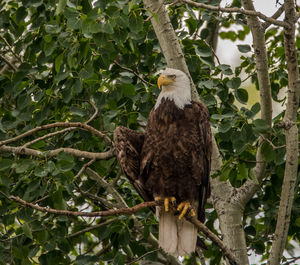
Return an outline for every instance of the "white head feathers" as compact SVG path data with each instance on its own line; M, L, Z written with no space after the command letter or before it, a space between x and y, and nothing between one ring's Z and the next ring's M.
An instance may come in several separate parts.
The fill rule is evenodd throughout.
M175 104L178 108L183 109L185 105L191 104L191 92L190 81L188 77L185 73L180 70L170 68L166 68L160 76L158 83L161 87L162 90L158 97L154 108L157 109L161 102L162 98L173 100Z

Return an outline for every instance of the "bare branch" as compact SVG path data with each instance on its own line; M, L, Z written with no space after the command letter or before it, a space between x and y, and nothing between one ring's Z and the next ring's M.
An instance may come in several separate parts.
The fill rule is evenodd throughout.
M131 208L125 208L113 209L105 211L87 212L82 212L65 210L61 210L55 209L48 207L43 207L26 201L16 196L9 196L8 198L11 200L15 201L22 205L36 210L42 212L59 215L76 216L95 217L116 216L124 214L126 215L130 215L136 212L152 206L157 206L157 202L153 201L148 202L144 202L134 206Z
M123 66L120 64L115 60L114 63L120 67L122 69L132 73L139 79L147 85L150 86L154 85L152 84L144 79L144 78L133 70L127 67Z
M24 147L24 148L34 144L45 139L52 137L56 135L62 134L62 133L71 131L77 128L73 127L69 127L71 128L66 128L59 131L53 132L54 133L49 133L43 136L37 138L29 142L25 143L22 147Z
M264 136L265 135L260 134L260 136L262 139L270 144L274 150L281 149L281 148L285 148L287 146L285 145L277 146L272 143L273 142Z
M72 238L85 233L91 231L100 227L108 225L117 220L117 218L114 218L110 219L96 225L91 226L74 233L67 236L67 238Z
M268 58L265 43L265 35L262 26L261 21L257 17L249 16L247 19L252 34L255 53L256 67L259 87L260 93L261 117L266 123L270 129L272 125L272 107L271 84L269 74ZM237 193L235 197L236 201L244 205L250 200L259 187L257 184L261 182L265 176L266 162L262 163L260 162L255 165L254 172L258 183L253 181L252 179L248 179L243 186L239 188ZM268 139L269 135L265 134L263 139L261 135L258 142L258 149L256 155L256 161L265 161L264 157L261 151L261 147L264 139ZM245 9L252 11L256 11L255 10L252 0L242 0L242 3Z
M55 123L39 126L13 138L8 139L0 142L0 146L20 140L37 132L41 130L45 130L58 127L68 127L66 128L74 127L82 129L90 132L96 136L105 140L105 141L108 145L112 145L112 142L109 137L105 134L86 124L78 122L57 122Z
M75 180L80 177L86 168L88 167L96 161L95 159L91 159L90 161L84 164L74 178L73 181L77 181Z
M233 254L227 246L225 246L221 239L220 239L209 229L195 217L191 217L193 218L185 218L188 220L192 223L206 236L215 244L220 248L223 254L229 261L231 265L235 265L239 264Z
M286 159L284 177L280 199L280 203L279 207L274 239L272 243L271 253L269 257L268 264L273 265L279 264L286 244L290 223L291 213L294 197L297 175L299 150L298 145L298 139L299 135L297 125L297 114L299 102L300 86L299 81L299 75L297 61L297 53L295 41L295 35L297 19L296 15L295 0L285 0L285 20L291 27L285 27L284 32L284 41L285 55L288 73L288 99L284 118L284 122L288 121L292 125L288 128L285 128L286 146Z
M126 203L122 197L115 189L112 184L111 184L107 182L102 178L100 177L98 173L93 170L89 168L86 168L86 171L89 177L95 180L99 185L108 190L117 201L120 207L128 207L127 203Z
M284 3L272 16L271 18L275 19L279 18L284 11L284 8L285 10ZM273 23L268 22L264 22L262 25L263 30L265 30Z
M283 27L289 27L289 26L286 22L277 20L273 18L265 16L265 15L260 12L235 7L231 8L225 8L218 6L209 5L201 3L199 3L189 0L180 0L180 2L195 6L195 7L207 9L213 11L221 12L234 13L240 13L245 15L258 17L265 21L270 23L276 25Z
M130 265L135 263L142 259L148 255L156 252L160 250L159 249L155 249L155 250L150 251L142 255L136 259L128 263L126 263L126 265Z
M3 145L1 146L0 147L0 153L3 152L7 152L20 155L28 155L38 157L52 157L58 155L60 152L64 152L73 155L77 157L81 157L98 160L111 159L114 155L114 149L111 149L105 152L100 153L94 152L82 151L77 149L69 148L60 148L48 151L44 151L44 152L38 150L27 148L22 147L22 146L18 147L14 147Z
M97 107L92 100L89 100L89 102L93 108L94 110L94 114L88 119L89 120L84 123L86 124L90 123L93 119L96 119L94 118L98 115L99 111Z

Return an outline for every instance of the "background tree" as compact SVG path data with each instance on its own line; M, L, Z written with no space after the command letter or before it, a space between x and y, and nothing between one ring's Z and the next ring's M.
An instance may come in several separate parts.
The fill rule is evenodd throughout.
M123 211L140 203L141 199L121 172L113 153L112 134L117 125L122 125L138 130L143 130L149 112L159 92L156 81L158 71L168 66L181 69L190 74L194 83L193 91L194 99L203 101L209 109L215 138L212 181L212 198L208 205L206 226L222 239L239 264L248 264L248 254L259 254L260 263L283 264L296 263L300 256L295 254L300 237L300 201L298 164L299 84L298 62L300 45L297 8L292 0L278 5L278 10L271 19L256 11L249 0L233 1L230 7L220 8L219 1L139 1L39 0L17 1L4 0L0 4L0 94L0 204L0 244L1 264L134 264L141 260L162 263L180 264L179 260L162 252L157 245L157 222L149 208L129 216L116 213L133 213L136 208ZM236 51L241 52L241 64L234 69L229 65L220 63L215 55L217 36L234 41L243 40L248 33L253 35L253 47L239 44ZM183 260L184 264L202 263L219 264L227 252L214 242L207 240L208 250ZM248 97L246 80L250 80L260 92L260 101L251 106L246 105ZM283 108L279 115L272 117L272 105L273 101L282 102ZM241 30L235 31L229 27L233 24L240 25ZM288 92L282 99L278 94L286 87ZM80 213L102 211L94 216ZM283 12L285 21L276 20ZM248 78L241 79L244 72ZM113 213L111 209L122 209ZM241 108L234 103L239 101Z

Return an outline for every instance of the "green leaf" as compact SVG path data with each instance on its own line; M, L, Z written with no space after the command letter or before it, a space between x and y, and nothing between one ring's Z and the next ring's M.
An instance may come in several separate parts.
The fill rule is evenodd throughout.
M55 69L58 74L60 72L60 68L63 60L63 56L64 54L62 53L56 57L55 62Z
M254 129L256 132L261 133L265 133L269 130L269 126L267 124L265 120L259 119L257 119L253 121Z
M233 72L230 65L225 64L222 64L218 65L218 67L222 72L224 75L232 75L233 73Z
M251 110L254 114L255 115L261 110L260 103L258 103L258 102L254 104L251 108Z
M1 160L0 161L0 171L3 171L10 168L12 165L13 164L13 160L7 159L3 159Z
M56 34L60 32L61 30L61 29L57 21L52 21L48 23L45 26L45 31L50 34Z
M22 229L25 235L31 239L33 239L32 235L32 231L28 223L26 222L22 225Z
M194 19L190 17L191 18L186 19L185 22L189 30L189 34L192 35L195 31L197 27L197 20Z
M295 222L295 225L298 227L300 227L300 217L298 217Z
M228 122L222 122L219 127L218 131L222 133L226 133L228 131L232 128L232 122L230 121L226 121Z
M59 0L57 6L56 11L56 15L58 15L63 12L66 6L67 0Z
M40 177L44 177L48 175L48 172L46 168L42 167L36 167L34 171L34 175Z
M247 168L245 163L241 163L243 164L238 164L238 170L241 177L241 179L247 179L248 177L248 168Z
M134 32L134 33L138 33L143 30L143 25L144 21L143 21L142 17L134 14L135 15L130 16L129 21L129 26L130 30Z
M33 168L36 163L36 162L32 161L34 160L28 159L21 159L23 160L19 160L15 168L17 174L23 173L24 172L32 168Z
M238 49L241 53L246 53L250 51L251 51L251 47L248 45L237 45Z
M267 142L263 142L262 146L261 147L261 152L263 155L266 161L266 162L270 162L274 160L275 160L276 156L275 152L272 146Z
M27 12L26 8L22 6L20 7L19 7L16 13L16 17L17 23L24 22L25 22L25 19L28 13Z
M235 96L238 101L243 104L246 104L248 100L248 94L247 90L243 89L237 89L235 92Z

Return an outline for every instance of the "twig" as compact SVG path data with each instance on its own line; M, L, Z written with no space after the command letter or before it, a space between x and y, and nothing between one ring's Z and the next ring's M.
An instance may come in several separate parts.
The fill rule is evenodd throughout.
M22 134L17 136L0 142L0 146L17 141L33 134L41 130L45 130L58 127L65 127L69 128L72 127L76 127L90 132L96 136L103 139L108 145L112 145L112 142L109 137L105 134L86 124L78 122L55 122L57 123L48 124L36 127Z
M106 220L106 221L90 227L88 227L72 234L68 235L67 238L72 238L85 233L91 231L100 227L103 226L107 225L115 221L116 220L118 219L116 218L111 218L113 219Z
M23 62L20 56L14 52L12 48L6 39L0 34L0 37L5 43L8 47L12 54L22 63Z
M134 260L128 263L126 263L126 265L130 265L135 263L140 260L146 256L155 252L159 251L159 249L155 249L155 250L150 251L146 253Z
M84 164L74 178L74 181L81 176L84 170L96 161L95 159L91 159L90 161Z
M115 189L112 184L111 184L107 182L102 178L100 177L98 173L93 170L89 168L86 168L86 171L89 177L93 179L100 185L104 188L108 190L108 191L116 200L121 207L128 207L127 203L126 203L122 197Z
M99 110L98 109L92 100L89 100L90 105L94 108L94 114L84 123L86 124L90 123L98 114Z
M17 68L4 56L0 54L0 58L1 57L3 61L5 61L6 64L16 72L17 70Z
M281 149L281 148L285 148L286 146L287 145L276 146L268 139L262 134L260 134L260 136L262 139L270 144L274 150Z
M86 158L100 160L104 160L112 158L114 155L114 149L111 149L105 152L100 153L96 152L81 151L81 150L70 148L60 148L49 151L45 151L43 152L38 150L27 148L22 147L22 146L17 147L13 147L4 145L0 147L0 153L3 152L7 152L15 154L24 155L28 155L38 157L43 157L47 158L52 157L57 155L61 152L64 152L73 155L73 156Z
M49 133L43 136L37 138L31 141L24 144L23 147L27 147L35 143L48 138L52 137L56 135L61 134L65 132L71 131L77 128L75 127L69 127L71 128L66 128L59 131L53 132L54 133Z
M276 19L281 16L281 15L284 11L285 7L284 8L284 3L272 16L271 18ZM264 22L262 25L262 27L265 31L272 23L268 22Z
M120 67L122 69L132 73L139 79L143 82L149 86L153 86L152 85L151 83L147 81L141 76L133 70L127 67L123 66L120 64L115 60L114 63Z
M214 6L201 3L199 3L189 0L180 0L180 2L195 6L195 7L202 8L214 11L224 12L231 13L239 13L251 16L256 16L269 23L283 27L289 27L291 26L287 23L286 22L277 20L271 17L268 17L261 13L256 11L248 10L241 8L234 7L232 8L226 8L218 6Z

